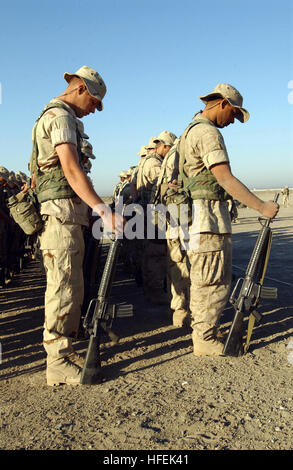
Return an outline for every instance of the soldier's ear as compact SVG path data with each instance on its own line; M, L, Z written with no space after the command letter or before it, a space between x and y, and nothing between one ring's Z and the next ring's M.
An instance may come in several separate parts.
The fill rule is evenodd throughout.
M78 94L82 94L83 93L87 90L86 86L82 83L78 86Z

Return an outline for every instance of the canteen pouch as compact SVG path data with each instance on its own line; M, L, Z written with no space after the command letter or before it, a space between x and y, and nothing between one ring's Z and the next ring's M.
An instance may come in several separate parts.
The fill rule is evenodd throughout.
M184 206L185 214L184 220L188 219L188 224L191 224L192 220L192 203L188 194L183 188L179 188L176 190L169 188L162 197L162 201L166 206L173 205L177 206L177 215L179 222L183 214L180 210L180 206L182 209Z
M40 214L37 208L35 200L33 194L29 191L26 193L21 192L16 195L11 196L8 200L8 205L10 212L11 216L17 224L21 227L25 234L31 235L40 231L43 226L43 222L41 218Z

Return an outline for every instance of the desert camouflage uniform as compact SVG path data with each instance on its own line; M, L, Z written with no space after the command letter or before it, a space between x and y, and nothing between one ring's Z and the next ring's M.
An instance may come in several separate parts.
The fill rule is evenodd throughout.
M138 286L142 286L143 279L142 272L142 265L143 253L144 239L134 238L128 245L128 255L131 265L131 272L135 279ZM139 153L137 155L141 157L137 165L133 170L131 178L131 183L137 191L137 177L139 169L143 163L143 162L147 154L146 146L142 146ZM133 202L136 203L137 201L137 192L136 190L135 198Z
M284 207L288 207L289 205L289 187L287 186L285 186L282 191L283 197L283 205Z
M8 270L7 275L11 278L15 273L19 273L20 267L20 258L24 255L24 251L25 235L23 231L19 225L11 218L11 223L8 229L9 244L8 255ZM7 199L12 196L17 194L21 190L21 186L18 181L14 172L11 171L6 189L7 191Z
M39 237L47 279L47 283L45 295L45 316L43 340L45 349L48 355L47 361L53 360L58 357L67 356L72 350L72 338L76 337L78 332L84 288L82 267L84 252L84 243L82 227L88 225L88 206L76 195L75 197L49 200L41 203L40 210L44 223L44 228ZM67 105L68 109L54 108L49 110L42 116L37 125L36 136L39 151L38 160L38 165L43 172L48 172L55 167L58 161L58 156L54 146L64 143L71 143L77 145L77 121L74 111ZM54 99L50 103L58 101Z
M142 270L143 286L145 294L147 298L152 298L157 295L160 296L163 291L166 275L166 242L164 239L160 240L156 239L149 239L145 238L143 245ZM159 156L156 152L154 152L145 157L137 172L137 189L139 197L139 201L145 208L145 236L147 236L147 205L149 204L153 187L156 183L158 178L163 160L163 157Z
M167 223L166 237L167 243L167 274L168 288L170 292L170 307L173 312L173 324L176 326L181 326L189 321L189 293L190 283L186 252L182 247L179 237L179 232L177 237L171 236L169 221ZM179 155L177 151L177 141L164 158L158 178L156 192L160 193L164 190L162 186L167 185L178 178L178 159Z
M228 299L231 280L232 266L231 223L227 202L214 200L198 199L193 201L197 215L199 212L198 226L193 229L194 236L200 236L198 247L194 246L187 251L190 267L190 308L192 317L193 339L194 334L204 339L214 335L222 312ZM185 139L185 132L181 138L180 153L184 150L186 158L184 166L184 172L188 177L195 176L205 167L210 169L213 164L228 163L229 160L223 138L218 129L206 118L206 123L200 123L191 128Z

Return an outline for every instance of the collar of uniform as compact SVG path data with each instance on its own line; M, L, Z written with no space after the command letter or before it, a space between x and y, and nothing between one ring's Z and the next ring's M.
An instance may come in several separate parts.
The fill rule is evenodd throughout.
M66 103L62 100L58 98L53 98L50 102L50 103L54 103L58 102L63 104L65 106L75 119L77 118L77 117L73 109Z
M147 157L152 158L158 158L162 161L165 159L160 155L156 153L158 152L153 151L155 152L153 152L147 155Z
M201 121L203 120L207 122L207 124L210 124L216 127L215 125L212 121L205 117L201 117L200 113L199 115L196 116L194 120L194 121L201 120Z

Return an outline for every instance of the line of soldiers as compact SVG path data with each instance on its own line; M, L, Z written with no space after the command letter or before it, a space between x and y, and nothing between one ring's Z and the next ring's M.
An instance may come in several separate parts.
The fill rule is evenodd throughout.
M26 174L20 171L16 172L10 171L1 165L0 170L0 287L5 287L11 280L14 274L19 273L22 268L25 256L32 252L33 246L36 238L28 237L10 215L7 201L11 196L16 194L23 189L29 184L29 179Z
M190 282L186 254L181 245L179 238L170 238L170 227L168 222L165 239L159 238L151 239L147 237L146 229L147 225L147 205L162 201L162 195L168 187L168 183L178 178L178 154L177 149L179 140L174 133L164 130L156 137L151 137L148 143L140 148L138 155L140 159L138 165L125 172L118 174L123 182L116 185L113 195L123 197L124 178L128 177L128 191L131 195L131 201L139 204L145 209L145 238L125 241L129 256L122 256L126 263L131 265L131 270L138 284L142 285L145 298L149 302L156 305L169 305L173 316L173 325L180 327L186 324L190 324L190 313L188 303Z
M187 127L180 138L165 129L141 148L139 164L126 173L124 180L115 193L124 203L137 202L147 222L149 206L163 204L167 206L174 201L178 209L185 206L197 212L188 226L191 237L195 235L198 245L183 244L180 236L174 237L170 218L166 220L165 238L158 235L159 225L154 219L155 237L148 235L149 224L144 222L144 236L130 240L127 236L124 248L130 255L122 257L129 261L143 287L145 298L153 304L169 304L173 315L173 325L180 326L190 323L195 356L222 355L223 349L219 328L219 320L228 298L232 274L231 218L228 209L230 195L265 216L273 219L280 207L272 201L262 201L250 192L231 172L229 160L223 137L218 130L232 124L236 118L243 123L249 119L249 112L242 107L243 98L235 88L227 84L218 84L212 92L200 97L205 106ZM103 80L93 69L85 66L73 74L63 75L69 84L65 93L50 101L36 122L33 132L32 175L36 176L36 193L44 226L39 238L47 280L43 344L47 354L47 383L52 386L61 383L79 383L80 370L71 339L76 338L83 295L82 265L83 261L83 238L86 234L87 216L91 209L101 217L107 227L110 218L112 230L122 223L114 201L114 212L109 215L102 200L94 190L90 179L83 176L91 171L92 147L78 118L103 109L102 100L106 92ZM60 133L60 126L67 131ZM65 263L68 269L62 270Z

